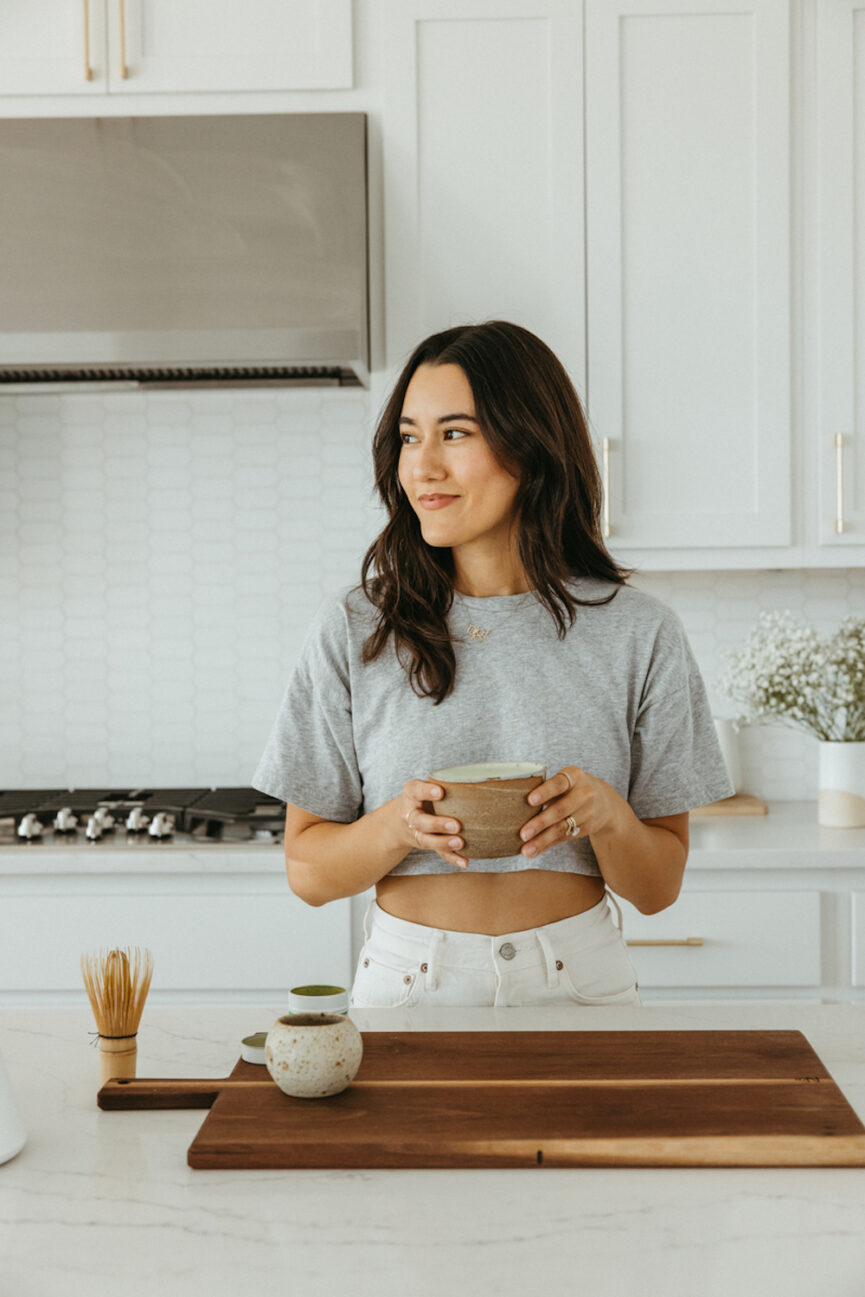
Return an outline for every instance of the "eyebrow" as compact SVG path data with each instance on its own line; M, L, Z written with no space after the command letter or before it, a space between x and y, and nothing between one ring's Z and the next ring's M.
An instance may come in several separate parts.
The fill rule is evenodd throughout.
M441 424L457 420L469 421L478 424L479 422L475 416L464 413L452 413L438 419L437 422ZM399 420L399 424L406 423L415 426L415 421L407 416L401 416Z

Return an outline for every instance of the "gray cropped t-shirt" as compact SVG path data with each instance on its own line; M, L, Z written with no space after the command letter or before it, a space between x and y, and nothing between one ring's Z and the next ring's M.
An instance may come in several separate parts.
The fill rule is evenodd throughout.
M678 616L657 598L624 585L609 604L578 607L574 623L562 640L549 613L533 595L455 599L449 618L457 662L454 691L439 705L415 694L390 642L375 662L362 664L362 645L375 625L375 611L359 588L325 602L312 623L252 781L253 787L325 819L348 823L399 795L406 782L443 766L488 761L530 761L545 764L549 776L565 765L575 765L613 785L641 819L672 815L733 795L701 677ZM470 861L471 872L504 872L536 868L592 875L600 873L589 838L581 836L546 850L536 861L522 856ZM457 870L434 853L414 849L390 872L394 875L451 873ZM579 579L572 584L579 598L602 598L616 587L596 580ZM466 634L470 620L492 630L487 639L473 640Z

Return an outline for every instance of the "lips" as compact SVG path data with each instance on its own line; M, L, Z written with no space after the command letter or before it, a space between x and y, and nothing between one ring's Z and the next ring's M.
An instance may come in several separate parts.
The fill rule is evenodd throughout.
M460 497L455 495L443 494L427 494L418 497L418 503L423 509L430 510L440 509L446 507Z

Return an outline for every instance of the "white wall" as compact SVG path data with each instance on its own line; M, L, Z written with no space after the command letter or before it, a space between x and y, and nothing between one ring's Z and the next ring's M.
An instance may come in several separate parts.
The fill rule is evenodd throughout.
M355 389L293 389L0 397L0 787L246 785L251 777L309 619L324 595L357 580L361 555L381 522L372 494L369 446L373 400ZM719 715L737 710L716 688L725 650L741 643L761 607L786 608L828 630L846 613L865 608L865 569L832 572L651 573L634 581L672 604L683 618ZM815 743L784 729L766 727L742 734L746 789L774 799L814 797Z

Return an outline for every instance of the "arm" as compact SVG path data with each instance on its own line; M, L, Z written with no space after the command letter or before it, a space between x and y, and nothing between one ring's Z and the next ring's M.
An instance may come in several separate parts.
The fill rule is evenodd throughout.
M287 876L292 891L308 904L318 907L331 900L363 893L403 860L410 851L417 848L436 851L445 861L460 868L467 868L467 861L454 853L463 845L461 838L452 836L461 828L457 820L444 821L425 809L428 803L442 797L444 791L440 787L417 780L407 782L401 795L348 824L329 821L287 803L284 844Z
M589 836L604 880L612 890L632 903L641 913L650 914L665 909L675 901L680 891L689 845L687 812L670 816L639 820L625 799L610 785L576 767L566 767L530 795L530 804L547 804L545 808L524 826L521 834L526 844L521 853L532 858L551 846L567 839L565 819L572 814L583 836Z

